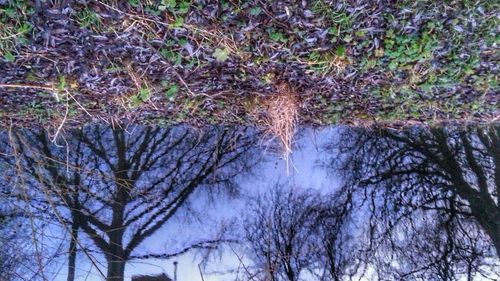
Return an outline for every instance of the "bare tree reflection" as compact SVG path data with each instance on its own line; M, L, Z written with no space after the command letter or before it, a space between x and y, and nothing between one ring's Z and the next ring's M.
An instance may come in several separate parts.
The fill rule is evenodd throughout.
M256 162L250 155L255 139L246 129L214 127L199 132L183 127L160 128L138 127L129 128L130 132L124 130L98 126L93 126L84 129L73 131L59 140L67 145L59 146L52 144L45 132L35 131L14 132L10 140L11 145L9 163L17 170L9 172L24 178L23 184L28 190L30 203L40 209L50 210L53 216L66 225L71 234L71 242L69 247L68 280L73 280L77 247L90 257L88 248L84 247L79 236L81 230L105 257L107 262L106 280L123 280L126 261L149 257L133 251L172 218L192 197L197 191L215 195L219 191L233 193L238 190L234 182L235 176L248 170ZM170 255L174 253L159 253L155 256ZM199 248L200 242L193 245Z
M350 195L339 191L333 195L321 195L316 191L278 185L254 200L250 211L244 224L245 234L245 240L250 248L249 255L254 263L255 270L247 274L248 280L269 280L273 281L284 280L292 281L301 280L342 280L355 275L359 269L360 264L356 257L356 243L347 226L349 223Z
M316 238L319 243L315 258L319 261L320 268L324 269L321 276L318 280L328 280L337 281L351 279L364 269L362 267L363 263L360 260L359 245L358 236L355 232L355 222L351 216L353 210L353 206L351 190L346 188L335 192L327 196L322 196L321 205L318 211L318 215L316 219Z
M296 281L303 280L454 280L499 279L500 213L499 205L500 155L500 127L490 126L469 128L415 128L397 131L389 129L377 130L343 129L337 142L327 147L328 151L338 150L329 166L344 180L341 190L316 191L281 185L271 186L266 194L255 197L243 219L244 233L240 246L246 247L246 256L241 256L231 247L242 263L249 258L253 263L244 265L245 276L242 280ZM95 253L105 258L108 268L103 274L109 280L122 280L126 263L132 259L166 258L178 255L179 251L169 250L146 254L137 248L184 209L196 194L216 195L220 192L234 193L238 191L234 177L249 170L257 161L253 155L256 138L245 129L214 127L201 133L182 127L162 128L130 127L130 131L94 126L64 134L58 141L62 146L55 145L43 131L13 131L5 139L8 149L0 151L2 173L0 183L8 188L2 191L3 197L26 207L37 220L57 222L59 229L64 228L71 234L66 247L68 254L68 280L73 280L78 251L96 263ZM225 239L219 238L193 242L180 251L184 252L194 248L212 248Z
M365 257L376 269L380 279L391 279L454 280L460 276L470 280L479 276L493 276L497 278L498 256L500 252L500 127L491 126L482 128L416 128L400 131L388 129L378 130L344 129L340 141L329 148L340 148L340 163L332 162L331 167L339 169L353 191L358 202L359 216L365 216L368 225L366 239Z
M30 256L31 250L28 243L29 239L26 234L26 226L20 218L21 214L8 208L8 203L0 198L0 276L2 276L2 280L20 280L19 276L23 275L36 277L39 274L35 271L29 269L33 269L33 263ZM16 248L12 246L16 244Z
M316 242L312 235L315 224L315 208L318 203L317 199L310 194L304 193L300 194L278 186L275 190L266 196L257 198L245 225L245 236L251 246L253 257L258 268L263 269L260 279L274 281L281 280L296 281L304 270L309 270L313 263L312 257Z

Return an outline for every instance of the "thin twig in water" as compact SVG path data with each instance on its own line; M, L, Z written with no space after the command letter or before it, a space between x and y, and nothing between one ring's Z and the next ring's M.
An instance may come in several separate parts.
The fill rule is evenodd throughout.
M229 246L231 250L235 255L245 271L250 279L250 280L254 280L254 277L249 270L243 261L243 260L239 254L238 256L238 254L230 244Z

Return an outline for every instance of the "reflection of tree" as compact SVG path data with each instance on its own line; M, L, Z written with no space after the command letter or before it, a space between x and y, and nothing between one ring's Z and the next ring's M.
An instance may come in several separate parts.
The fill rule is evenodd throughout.
M404 131L395 131L388 129L378 131L345 129L340 140L341 154L343 158L341 170L349 183L355 187L356 198L361 198L368 209L369 230L367 246L382 273L394 275L396 279L416 278L450 280L459 275L472 277L480 272L496 249L497 257L500 253L500 127L466 129L450 128L412 129Z
M233 177L249 168L248 154L253 144L253 138L244 130L213 127L202 134L183 127L166 129L134 127L129 134L124 130L95 126L73 132L66 137L67 147L59 147L51 144L46 134L38 132L17 133L12 142L13 151L19 156L15 161L23 167L22 173L32 176L27 180L36 187L32 198L52 207L59 218L71 226L72 238L77 238L79 229L86 234L107 260L107 280L123 280L125 265L139 245L168 222L191 197L195 191L215 192L221 188L234 191ZM73 239L69 249L73 252L79 243L79 239ZM75 256L70 255L70 269L75 263ZM136 254L133 258L141 258Z
M251 252L258 267L264 269L262 279L273 281L284 280L293 281L298 280L302 271L309 269L314 262L312 256L316 242L312 235L315 223L315 216L314 207L319 201L309 193L295 193L292 189L286 190L280 186L269 195L257 199L245 225L245 234L251 248Z
M353 277L360 269L357 235L353 233L353 222L350 216L352 212L352 195L349 189L345 189L334 193L329 196L323 196L321 204L317 211L315 231L316 238L319 243L315 256L320 266L324 271L320 280L327 280L338 281Z
M33 268L33 264L31 260L29 248L28 238L26 234L26 226L18 218L21 214L18 213L4 207L8 205L8 202L4 202L0 196L0 276L1 276L0 280L23 280L18 276L23 273L29 276L37 277L39 274L34 270L26 270Z
M30 235L35 226L32 224L30 228L26 218L28 213L16 205L9 197L12 188L8 183L4 177L0 176L0 280L36 280L37 278L44 277L38 270L39 268L36 263L36 260L40 261L30 242ZM3 161L0 161L0 171L4 171L7 167ZM0 132L0 143L4 136ZM0 148L0 160L3 155Z
M255 273L249 274L249 280L254 280L253 275L259 280L284 281L304 280L304 276L309 276L315 280L341 280L355 274L358 268L353 241L346 226L348 219L348 212L350 208L349 197L339 193L334 196L323 196L312 190L302 190L298 188L286 188L282 186L277 186L268 193L257 198L253 203L244 225L245 233L245 240L248 244L250 253L249 254L257 269Z

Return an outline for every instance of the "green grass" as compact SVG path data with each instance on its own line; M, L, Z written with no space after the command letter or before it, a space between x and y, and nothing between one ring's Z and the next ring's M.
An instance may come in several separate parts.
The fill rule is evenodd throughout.
M316 0L311 2L311 8L312 12L320 16L325 20L328 27L328 31L332 36L331 38L332 42L343 41L350 41L352 38L351 32L353 31L352 26L354 19L346 10L340 7L340 10L323 0ZM338 1L341 2L346 2L344 1Z
M84 7L78 12L76 16L76 20L80 26L82 28L91 30L97 32L101 31L104 27L100 15L90 8L88 7Z
M57 73L47 78L34 67L12 83L51 84L62 90L71 90L78 99L95 103L93 110L104 115L122 113L144 114L148 118L172 122L188 122L198 120L211 123L222 122L249 122L248 101L259 95L272 95L278 81L286 81L299 88L304 103L303 120L314 123L337 123L355 119L383 121L457 119L469 116L491 116L498 113L490 98L498 91L498 74L493 62L499 61L498 48L500 43L498 11L500 7L496 0L461 1L399 0L378 4L374 1L348 1L312 0L304 6L298 1L279 7L269 7L256 0L240 1L219 1L213 6L198 1L175 0L129 0L125 2L106 0L106 4L123 11L118 20L108 16L117 12L97 2L86 5L74 4L73 21L81 28L103 37L136 38L128 43L130 53L113 57L100 56L98 60L85 63L104 81L115 81L125 91L110 98L111 102L92 92L100 89L82 84L74 88ZM30 58L29 49L23 47L30 43L34 33L31 1L16 0L0 8L0 63L15 63L19 57ZM43 115L39 107L44 105L59 113L64 104L46 101L54 95L48 95L43 103L32 105L28 99L21 113L38 117ZM141 81L130 81L124 62L128 60ZM51 59L57 60L58 46L48 46ZM79 117L85 116L77 106L70 115ZM77 74L66 74L78 81ZM154 106L156 111L144 112ZM149 62L149 54L156 54Z
M140 106L146 102L150 99L152 94L150 88L146 86L142 86L139 90L138 88L137 94L130 97L129 104L129 105L131 108L135 108Z
M429 30L425 30L420 34L411 34L395 35L393 30L388 30L385 35L384 46L384 55L388 60L388 68L393 71L397 69L406 69L418 63L422 63L431 60L433 57L434 48L438 47L439 43L435 36Z
M16 0L12 1L7 1L10 3L0 7L0 57L3 57L7 61L11 62L15 60L18 49L20 46L28 44L29 39L32 31L32 26L28 19L31 14L33 14L33 9L30 5L30 1L25 1Z
M267 29L267 32L270 40L277 43L287 43L288 41L289 40L285 37L284 33L279 30L275 28L272 27Z

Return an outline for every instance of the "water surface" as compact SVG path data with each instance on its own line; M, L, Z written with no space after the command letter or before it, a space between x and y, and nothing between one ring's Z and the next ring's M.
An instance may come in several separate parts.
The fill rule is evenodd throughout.
M376 280L482 280L500 278L500 204L500 126L445 127L435 128L414 127L403 130L338 127L320 129L304 128L298 132L290 162L284 160L278 143L253 128L215 126L199 129L184 126L162 127L127 126L116 128L97 125L61 133L56 137L43 130L16 130L0 133L0 194L0 273L5 280L127 280L135 275L164 273L178 280Z

